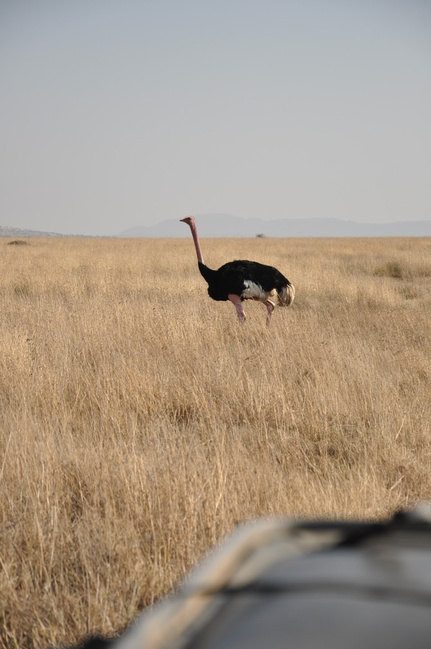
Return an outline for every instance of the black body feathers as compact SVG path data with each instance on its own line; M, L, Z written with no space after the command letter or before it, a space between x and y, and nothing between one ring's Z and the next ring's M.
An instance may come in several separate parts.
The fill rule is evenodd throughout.
M289 280L280 273L276 268L256 262L247 260L234 260L223 265L217 270L212 270L199 261L199 269L201 274L208 283L208 293L211 298L215 300L222 301L228 300L228 295L232 294L240 296L242 300L249 298L242 295L247 288L250 282L256 285L266 292L270 292L273 290L280 291L285 287L290 285Z

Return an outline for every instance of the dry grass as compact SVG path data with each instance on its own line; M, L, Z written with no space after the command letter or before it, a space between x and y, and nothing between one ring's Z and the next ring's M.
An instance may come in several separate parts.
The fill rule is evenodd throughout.
M212 302L198 273L191 240L131 240L33 239L29 246L10 246L0 239L0 450L1 499L0 504L0 647L26 649L72 643L93 631L112 635L131 621L142 608L168 592L188 570L239 521L266 514L309 516L381 517L421 499L431 498L431 324L431 239L361 240L207 240L202 243L209 265L217 266L231 258L251 258L278 266L298 287L295 305L275 311L271 328L266 330L264 306L247 302L248 322L241 328L231 304Z

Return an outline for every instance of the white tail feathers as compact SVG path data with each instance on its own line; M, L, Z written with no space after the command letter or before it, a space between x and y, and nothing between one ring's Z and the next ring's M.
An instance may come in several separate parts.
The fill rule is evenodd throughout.
M293 303L295 295L295 288L293 284L290 283L285 286L279 291L277 292L278 298L278 302L279 306L288 306Z

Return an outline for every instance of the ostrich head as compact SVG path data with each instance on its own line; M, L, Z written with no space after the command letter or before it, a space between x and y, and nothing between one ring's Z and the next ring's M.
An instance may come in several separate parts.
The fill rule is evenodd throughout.
M194 224L194 218L191 216L189 216L182 219L180 219L180 221L186 223L190 226L193 224Z

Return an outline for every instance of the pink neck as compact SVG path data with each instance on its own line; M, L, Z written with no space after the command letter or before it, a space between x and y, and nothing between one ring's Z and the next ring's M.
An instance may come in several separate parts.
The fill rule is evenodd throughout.
M203 259L199 241L195 222L194 221L194 220L189 223L189 224L194 242L197 256L198 260L198 262L203 263Z

